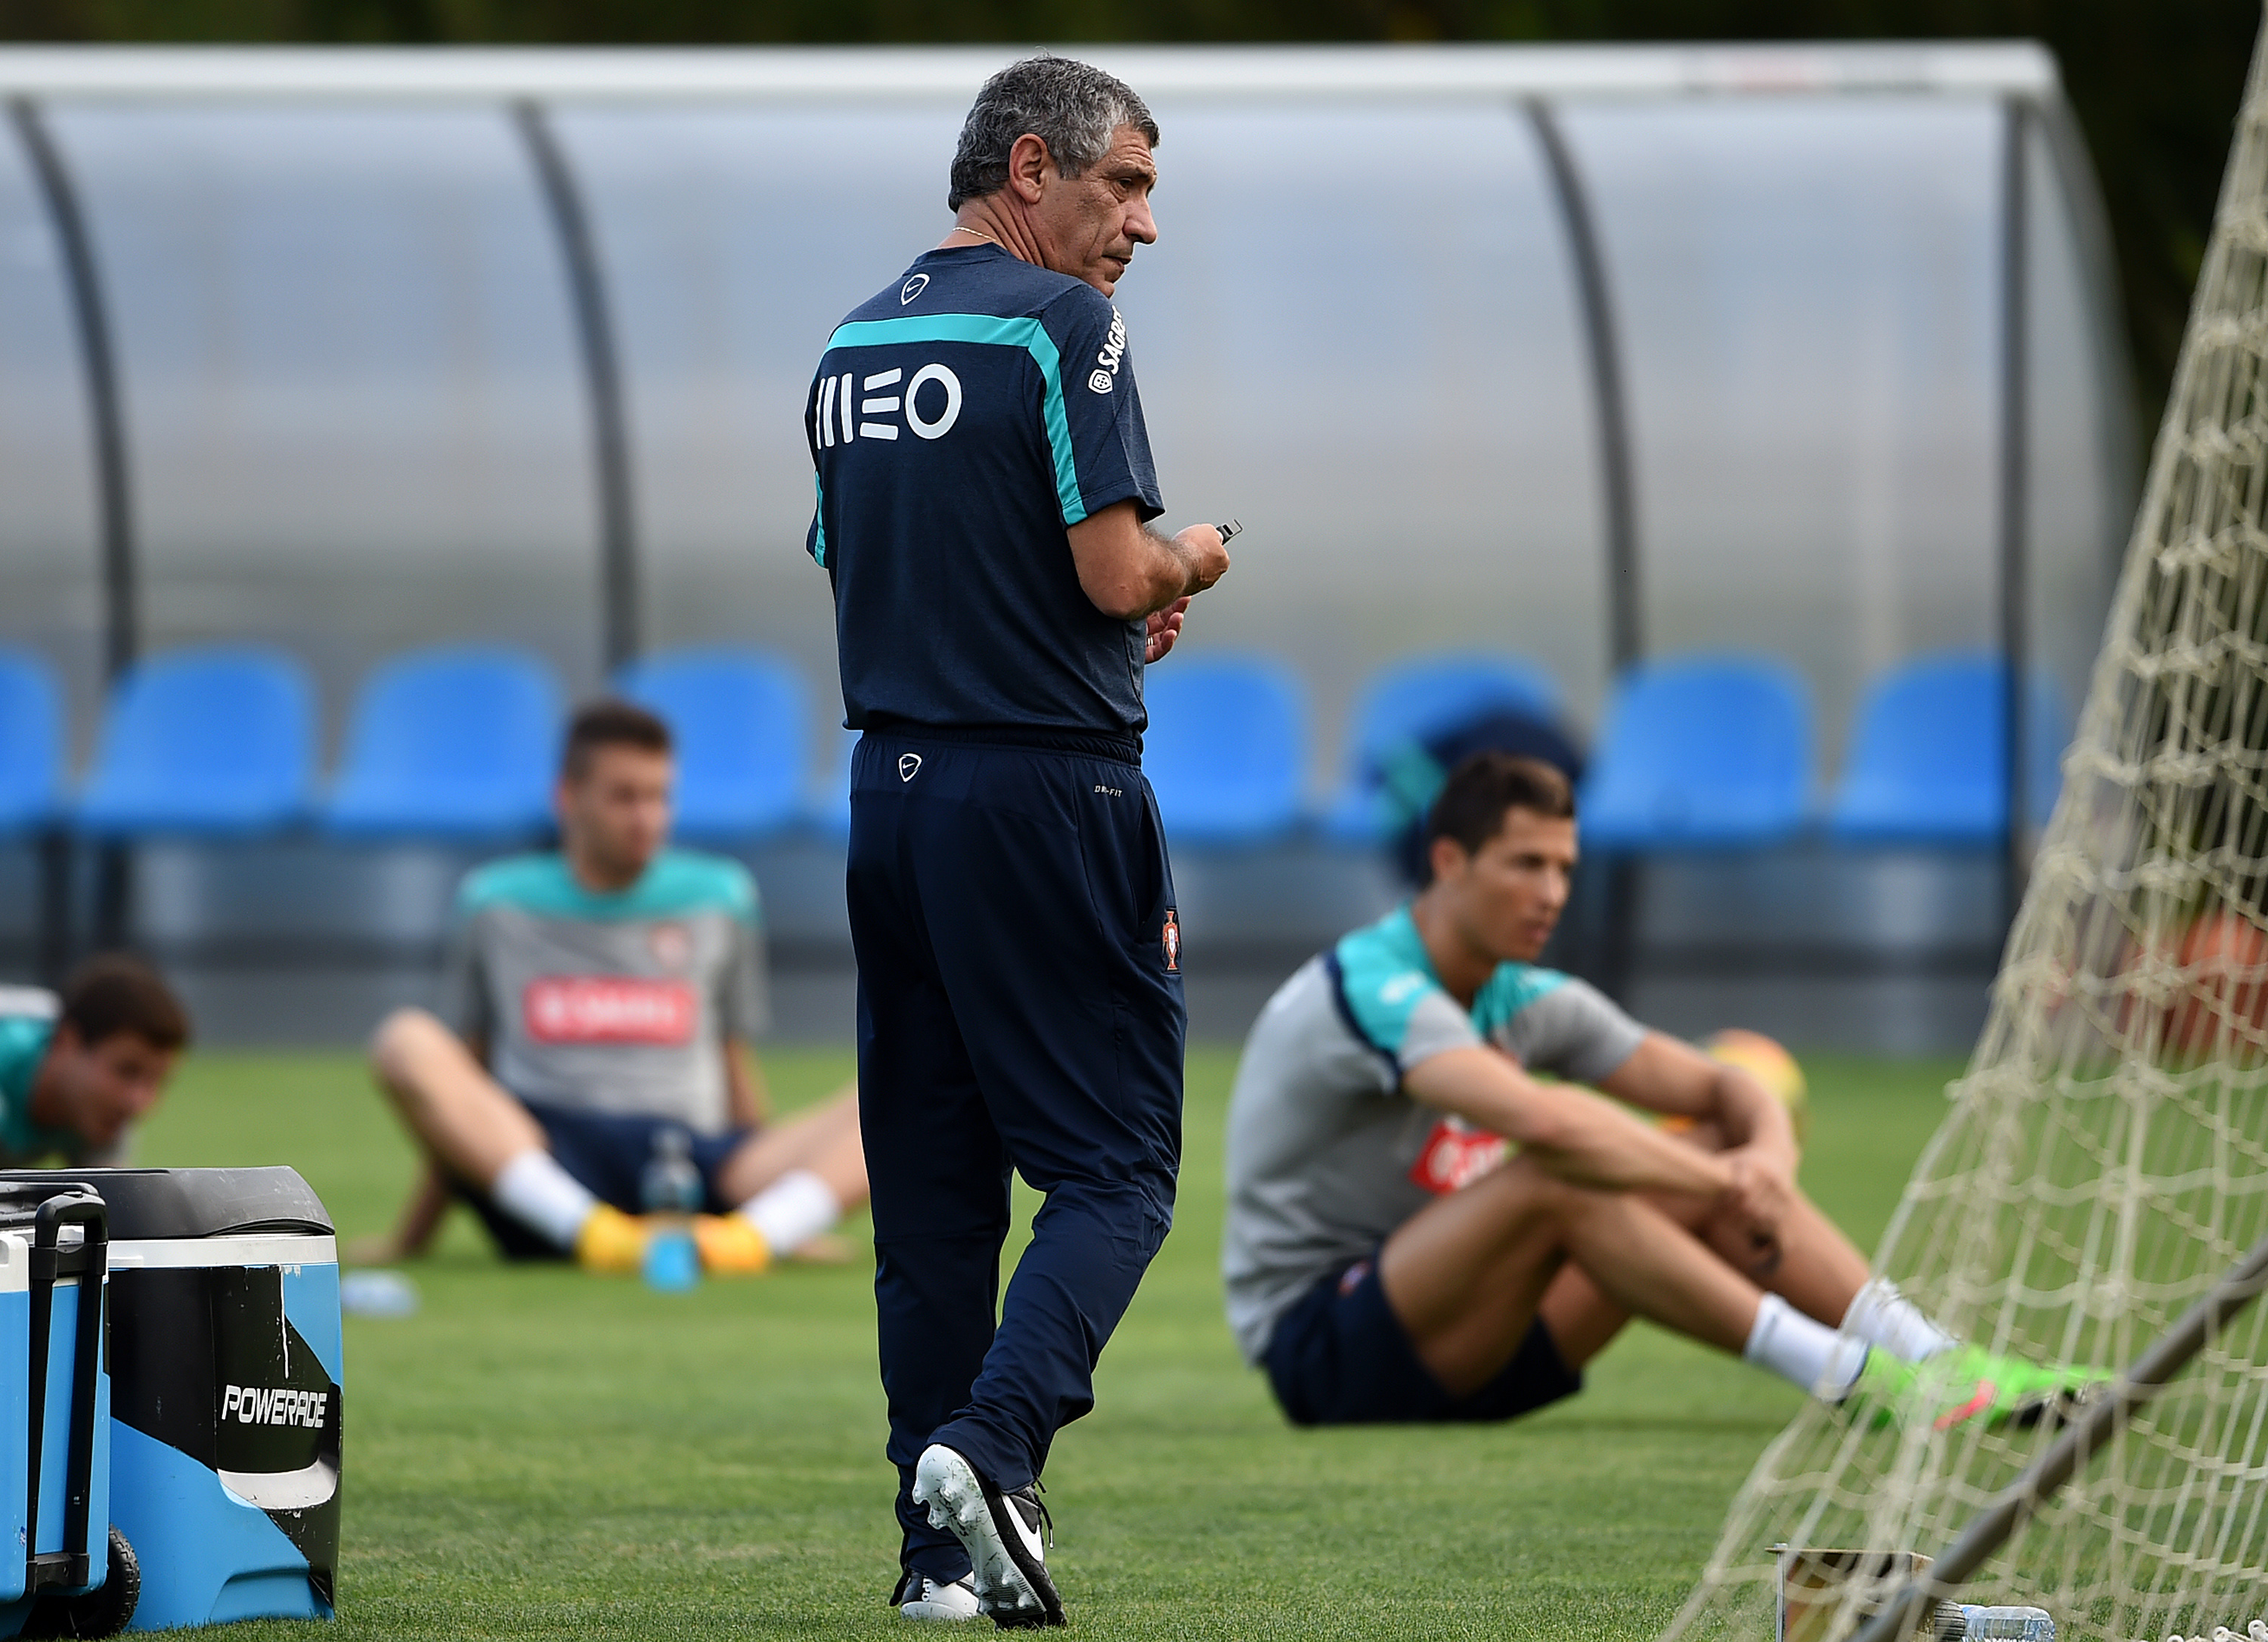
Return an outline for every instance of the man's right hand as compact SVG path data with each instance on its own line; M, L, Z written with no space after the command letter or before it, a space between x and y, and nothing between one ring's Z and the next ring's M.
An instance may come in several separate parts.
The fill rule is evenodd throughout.
M1219 531L1211 524L1197 524L1185 527L1173 538L1189 569L1189 580L1183 590L1186 596L1207 590L1218 582L1229 568L1230 559Z
M1067 534L1081 588L1101 613L1121 620L1142 620L1214 585L1228 568L1228 558L1217 529L1207 524L1193 525L1169 538L1140 523L1134 502L1124 500L1069 526Z

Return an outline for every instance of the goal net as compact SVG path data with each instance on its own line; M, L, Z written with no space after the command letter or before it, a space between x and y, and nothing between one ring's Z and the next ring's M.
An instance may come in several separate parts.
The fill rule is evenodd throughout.
M2257 51L2169 408L2065 784L1998 977L1988 1026L1943 1124L1918 1164L1875 1263L1926 1311L1964 1340L2036 1360L2125 1368L2268 1232L2268 75ZM2268 1617L2268 1299L2242 1308L1983 1565L1958 1600L2043 1607L2066 1642L2156 1642ZM1774 1546L1940 1554L2057 1440L2055 1430L1936 1429L1925 1418L1876 1430L1853 1414L1813 1403L1769 1448L1735 1500L1715 1552L1668 1636L1772 1638L1780 1583ZM1799 1629L1823 1638L1850 1636L1895 1581L1875 1555Z

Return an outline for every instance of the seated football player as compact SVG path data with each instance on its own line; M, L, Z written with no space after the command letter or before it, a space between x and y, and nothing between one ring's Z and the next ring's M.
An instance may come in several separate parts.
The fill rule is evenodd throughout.
M1822 1397L1867 1395L1880 1419L1920 1403L1948 1421L2030 1419L2058 1411L2098 1375L2036 1367L1960 1345L1885 1281L1869 1282L1867 1260L1796 1187L1797 1148L1786 1105L1751 1074L1638 1024L1584 982L1535 965L1565 906L1578 851L1573 797L1563 775L1535 760L1484 751L1456 767L1426 823L1431 882L1410 902L1305 965L1274 996L1250 1031L1228 1118L1229 1211L1224 1255L1229 1321L1248 1361L1264 1369L1287 1417L1299 1425L1506 1419L1577 1391L1584 1367L1635 1314L1752 1362ZM1674 1135L1616 1101L1675 1119Z
M682 1149L700 1169L707 1202L692 1224L703 1270L722 1274L761 1272L779 1256L824 1248L826 1231L868 1195L854 1091L782 1122L767 1121L765 1086L749 1045L767 1024L768 999L756 886L733 860L666 847L674 761L666 725L629 703L604 701L584 707L570 725L555 801L561 849L491 862L469 873L460 887L441 1019L419 1009L399 1010L379 1026L370 1049L376 1078L430 1163L392 1235L357 1247L355 1256L376 1263L423 1252L454 1196L473 1205L507 1258L575 1258L592 1270L630 1271L642 1264L651 1226L641 1214L641 1177L656 1154Z
M59 995L38 987L0 987L0 1167L114 1167L124 1164L133 1126L158 1101L191 1035L188 1015L164 981L144 962L123 954L93 958L70 976Z

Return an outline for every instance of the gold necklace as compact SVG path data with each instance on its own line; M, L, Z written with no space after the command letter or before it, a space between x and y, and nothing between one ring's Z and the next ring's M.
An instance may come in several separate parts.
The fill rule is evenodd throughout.
M1005 250L1008 248L1002 241L983 230L966 225L957 224L951 232L967 234L988 241Z

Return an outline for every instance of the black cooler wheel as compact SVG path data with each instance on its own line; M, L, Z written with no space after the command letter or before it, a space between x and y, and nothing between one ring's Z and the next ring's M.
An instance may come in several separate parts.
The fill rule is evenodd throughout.
M25 1638L103 1638L117 1635L130 1622L138 1602L140 1582L138 1561L129 1543L115 1526L108 1528L108 1571L103 1586L77 1596L47 1596L37 1600L18 1635Z

